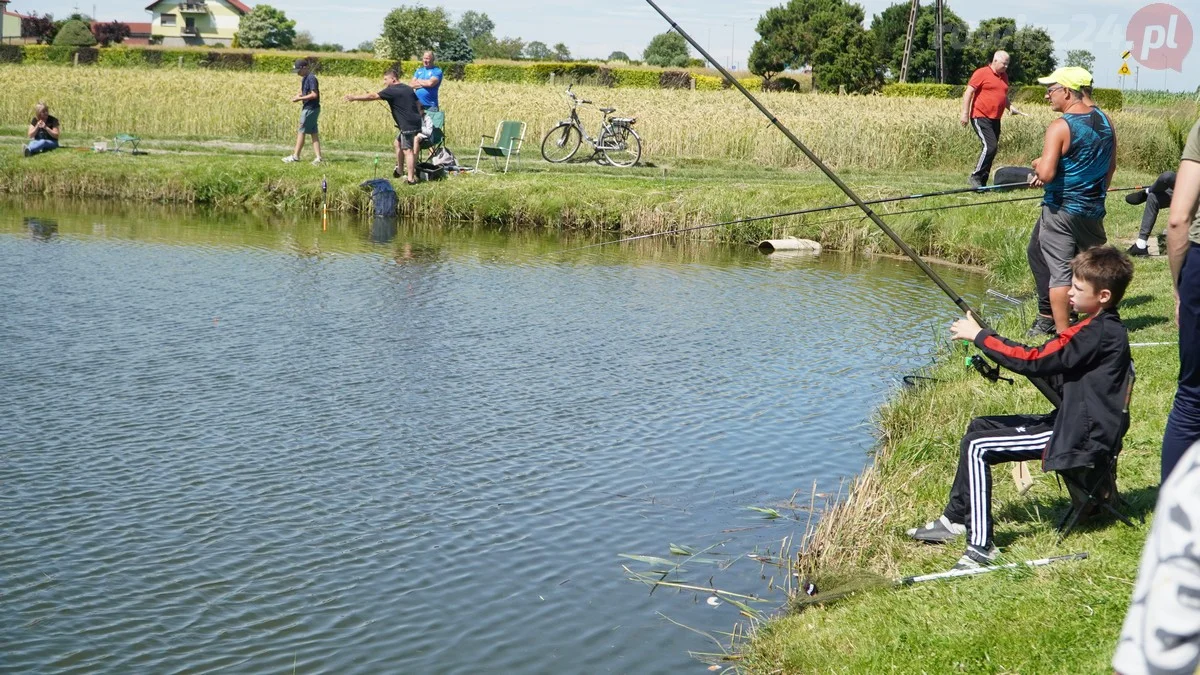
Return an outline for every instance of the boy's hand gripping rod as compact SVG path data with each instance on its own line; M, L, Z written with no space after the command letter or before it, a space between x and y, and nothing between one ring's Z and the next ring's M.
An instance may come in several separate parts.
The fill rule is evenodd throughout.
M886 235L947 295L962 312L972 314L982 328L989 328L982 318L910 247L830 168L785 126L692 37L686 32L652 0L646 0L651 7L725 78L728 82L745 96L748 100L849 198ZM1043 379L1030 377L1029 381L1057 408L1061 405L1061 397Z

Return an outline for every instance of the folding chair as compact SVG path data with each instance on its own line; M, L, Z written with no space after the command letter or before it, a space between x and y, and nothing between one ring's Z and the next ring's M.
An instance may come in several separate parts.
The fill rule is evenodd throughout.
M483 136L477 154L476 171L484 154L491 156L495 162L499 157L506 157L504 172L507 173L509 163L514 155L519 159L519 155L526 129L526 123L519 121L503 121L498 124L494 137ZM485 144L489 140L493 140L491 145Z
M140 138L136 136L122 133L114 137L114 152L120 152L124 151L124 146L131 146L131 154L136 155L143 154L139 149Z
M430 159L436 151L445 146L445 113L440 111L425 112L429 117L432 124L433 130L431 137L423 141L422 145L428 148L429 152L427 159Z
M1128 526L1133 527L1132 521L1116 507L1128 510L1132 507L1119 493L1116 481L1117 461L1123 446L1119 442L1117 447L1093 467L1084 467L1056 472L1065 484L1071 499L1071 506L1058 525L1060 543L1081 522L1103 510L1108 512ZM1121 438L1128 429L1128 416L1133 389L1136 378L1131 366L1128 378L1123 412L1126 422Z

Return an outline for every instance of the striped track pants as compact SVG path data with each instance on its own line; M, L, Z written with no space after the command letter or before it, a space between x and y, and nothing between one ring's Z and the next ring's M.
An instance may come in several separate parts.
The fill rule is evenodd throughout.
M992 483L991 466L1001 463L1040 459L1052 435L1053 417L1049 415L981 416L972 420L960 445L960 457L948 504L944 512L949 521L967 525L969 544L986 549L993 541L993 522L991 508Z

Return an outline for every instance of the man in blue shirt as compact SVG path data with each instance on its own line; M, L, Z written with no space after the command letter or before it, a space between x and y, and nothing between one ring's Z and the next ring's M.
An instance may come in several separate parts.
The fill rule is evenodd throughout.
M422 66L416 69L410 85L415 91L421 105L426 112L434 112L439 111L438 93L443 76L443 70L435 65L435 57L433 51L425 51L422 57Z
M290 99L293 103L298 102L302 104L300 122L294 150L292 154L282 159L284 163L293 163L298 161L303 147L305 134L311 136L315 157L312 164L320 164L324 161L319 140L318 125L318 120L320 113L320 96L318 79L312 71L312 66L307 59L297 59L294 64L293 72L300 76L301 80L300 93Z

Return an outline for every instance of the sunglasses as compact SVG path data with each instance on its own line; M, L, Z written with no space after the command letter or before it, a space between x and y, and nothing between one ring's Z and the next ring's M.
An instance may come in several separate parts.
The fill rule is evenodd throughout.
M1047 91L1047 95L1053 94L1054 92L1062 90L1066 88L1058 84L1048 88Z

